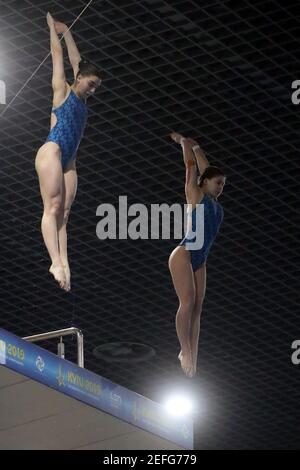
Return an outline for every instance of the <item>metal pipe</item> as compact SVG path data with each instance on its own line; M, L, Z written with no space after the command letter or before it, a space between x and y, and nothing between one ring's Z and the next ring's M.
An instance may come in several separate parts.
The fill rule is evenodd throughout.
M52 331L52 332L43 333L31 336L23 337L24 340L31 342L36 342L48 339L77 334L77 362L79 367L84 367L84 349L83 334L81 330L75 327L71 327L65 329Z

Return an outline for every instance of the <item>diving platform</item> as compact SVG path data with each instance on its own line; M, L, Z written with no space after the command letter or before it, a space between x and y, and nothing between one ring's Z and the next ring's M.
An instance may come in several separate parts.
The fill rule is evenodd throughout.
M173 416L161 405L88 370L60 357L5 330L0 328L0 450L125 450L172 450L193 449L193 423L191 418Z

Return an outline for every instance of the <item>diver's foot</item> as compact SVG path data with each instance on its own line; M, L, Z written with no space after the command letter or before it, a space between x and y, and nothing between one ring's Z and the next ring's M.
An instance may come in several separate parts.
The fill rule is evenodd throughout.
M64 272L65 270L66 286L66 290L69 292L71 289L71 275L69 266L66 262L66 264L63 264Z
M52 264L49 270L49 271L54 277L57 282L62 289L66 290L66 278L64 269L62 265L56 265Z
M191 353L188 353L184 354L181 350L177 358L180 360L182 370L188 377L192 377L195 375L193 366L192 357Z

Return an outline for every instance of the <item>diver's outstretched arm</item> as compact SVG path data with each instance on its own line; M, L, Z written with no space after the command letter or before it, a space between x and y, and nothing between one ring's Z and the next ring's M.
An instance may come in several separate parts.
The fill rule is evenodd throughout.
M66 87L66 80L64 67L63 56L63 52L62 47L57 34L55 27L55 23L53 18L49 12L47 14L47 22L49 27L50 33L50 43L52 59L53 66L52 81L52 85L54 93L54 101L58 100L63 99L65 93Z
M67 49L70 63L73 69L74 75L74 79L75 79L79 70L79 63L81 59L81 57L79 51L73 38L72 34L70 30L68 32L68 28L67 25L61 22L55 20L54 23L55 23L55 27L57 34L63 34Z

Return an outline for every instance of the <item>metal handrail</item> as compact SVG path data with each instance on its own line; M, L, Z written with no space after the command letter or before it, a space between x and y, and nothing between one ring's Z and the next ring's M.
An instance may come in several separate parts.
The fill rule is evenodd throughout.
M43 340L76 334L77 338L77 362L79 367L84 367L84 353L83 334L81 330L75 327L72 327L64 329L35 335L23 337L23 339L30 342L35 342Z

